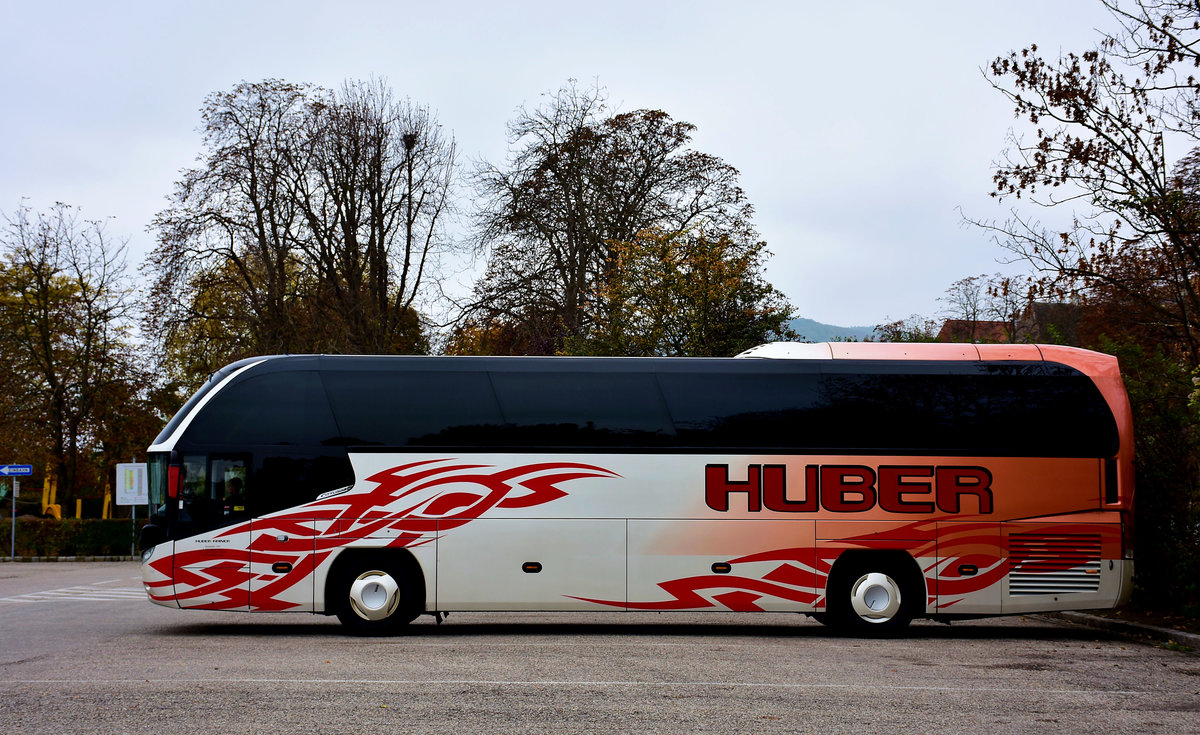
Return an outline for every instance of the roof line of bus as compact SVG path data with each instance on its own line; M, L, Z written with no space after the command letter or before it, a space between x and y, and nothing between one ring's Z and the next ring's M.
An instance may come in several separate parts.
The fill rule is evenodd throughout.
M740 354L739 358L795 359L819 360L823 359L840 360L1005 361L1051 362L1069 366L1092 378L1105 390L1103 383L1120 384L1118 360L1113 356L1080 348L1057 345L1031 344L919 343L860 342L798 343L776 342L755 347Z
M1116 374L1117 360L1109 355L1079 348L1056 345L1034 344L918 343L870 342L830 342L818 343L774 342L757 346L738 354L737 358L800 360L984 361L1052 362L1067 365L1093 377ZM257 362L294 357L313 357L339 359L380 357L441 358L446 356L342 355L320 355L283 354L257 357L235 363L225 369L240 367L249 362ZM511 359L520 360L522 356L472 356L495 360ZM572 359L572 356L557 356L553 359ZM575 359L595 359L594 355ZM542 360L546 356L534 356Z
M1045 356L1047 349L1068 360L1067 364L1072 364L1072 359L1097 354L1086 350L1048 345L1026 344L927 343L863 342L836 342L814 343L776 342L758 346L737 355L742 358L863 360L986 361L1063 361Z

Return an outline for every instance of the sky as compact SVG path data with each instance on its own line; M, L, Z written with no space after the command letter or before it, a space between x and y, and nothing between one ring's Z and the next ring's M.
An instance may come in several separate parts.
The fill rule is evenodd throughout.
M944 307L937 299L959 278L1002 270L1000 249L962 219L1004 219L1009 207L990 198L992 164L1000 158L1009 129L1026 129L980 71L992 58L1035 42L1043 53L1087 50L1112 22L1097 0L778 2L514 2L202 2L0 2L0 212L10 214L23 203L42 210L59 201L79 207L84 217L107 220L108 234L128 240L130 265L139 265L155 244L149 224L180 175L201 153L199 108L207 94L270 77L337 88L346 79L384 78L398 95L430 107L455 138L465 161L503 161L508 147L506 124L521 106L533 107L569 79L604 85L615 110L660 109L697 126L692 145L737 167L760 233L773 253L766 276L796 306L796 315L842 326L869 326L914 315L936 316Z

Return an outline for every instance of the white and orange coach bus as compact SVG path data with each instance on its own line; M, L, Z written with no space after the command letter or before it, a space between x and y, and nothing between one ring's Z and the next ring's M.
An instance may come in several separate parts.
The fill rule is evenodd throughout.
M278 356L243 360L217 371L166 426L148 452L152 520L143 533L142 579L151 600L166 607L335 614L353 633L392 633L419 615L461 611L773 611L806 613L828 624L874 634L899 629L916 617L949 618L1119 606L1131 592L1132 415L1114 357L1078 349L1031 345L783 343L762 346L731 359L663 358Z

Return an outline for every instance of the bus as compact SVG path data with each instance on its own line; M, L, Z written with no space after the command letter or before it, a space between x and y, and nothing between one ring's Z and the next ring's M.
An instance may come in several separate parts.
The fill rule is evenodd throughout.
M951 619L1044 611L1113 608L1129 598L1132 575L1133 446L1131 410L1114 356L1058 345L773 343L730 358L459 357L290 355L243 359L216 372L168 423L147 452L151 518L142 535L142 579L150 601L171 608L333 614L354 634L393 634L420 615L467 611L764 611L804 613L828 625L868 635L896 632L915 618Z

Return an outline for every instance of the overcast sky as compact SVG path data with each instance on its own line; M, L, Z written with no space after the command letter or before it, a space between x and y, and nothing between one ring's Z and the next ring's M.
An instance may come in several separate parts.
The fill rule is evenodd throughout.
M797 307L798 315L847 327L939 311L937 299L957 278L996 271L999 253L981 232L962 226L958 208L976 218L1004 217L1005 211L989 198L990 171L1014 122L1009 105L984 81L979 68L998 55L1036 41L1042 51L1081 50L1095 44L1095 29L1114 25L1096 0L1006 0L1002 2L701 2L609 1L580 6L566 2L246 2L1 2L4 23L0 28L0 211L11 214L25 197L35 209L60 201L79 206L87 218L110 218L109 233L128 238L131 264L139 264L154 242L146 227L183 168L192 165L200 149L198 108L207 94L247 81L276 78L335 87L348 78L385 77L396 93L433 109L468 159L501 160L506 152L506 124L520 105L533 106L569 78L602 83L618 111L655 107L698 126L694 146L738 167L761 233L774 253L767 276Z

